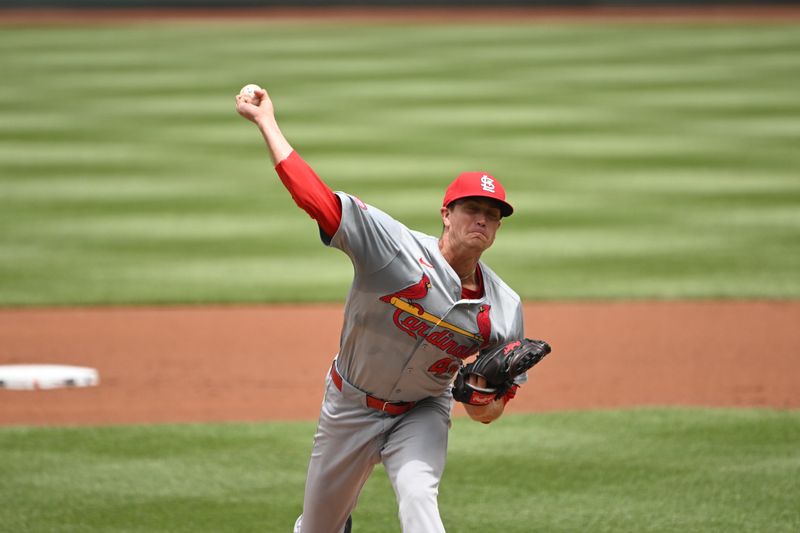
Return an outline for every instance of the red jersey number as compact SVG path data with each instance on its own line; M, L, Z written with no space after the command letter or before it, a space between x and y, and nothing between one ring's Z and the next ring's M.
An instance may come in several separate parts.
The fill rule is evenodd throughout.
M449 358L442 358L429 367L428 372L435 374L438 377L442 377L445 375L452 375L459 369L461 365L460 361Z

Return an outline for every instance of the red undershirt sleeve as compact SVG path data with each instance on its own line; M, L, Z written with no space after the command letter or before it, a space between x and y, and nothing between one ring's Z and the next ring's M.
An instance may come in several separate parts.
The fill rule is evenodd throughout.
M506 404L512 399L516 396L517 390L519 389L519 385L515 384L505 393L506 394L502 397L502 401Z
M292 151L289 156L278 163L275 169L284 185L297 205L316 221L324 233L331 237L337 232L341 221L342 210L339 198L319 177L309 165L298 155L296 151Z

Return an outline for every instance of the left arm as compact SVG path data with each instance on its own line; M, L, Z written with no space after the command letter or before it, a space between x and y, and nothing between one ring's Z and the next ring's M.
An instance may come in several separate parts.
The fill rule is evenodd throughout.
M485 405L472 405L468 403L463 404L466 412L473 420L488 424L502 416L506 404L515 396L518 387L516 384L504 395ZM523 338L524 334L524 324L522 306L519 302L516 309L514 324L512 327L511 338ZM487 387L486 378L471 374L466 377L466 382L473 386L483 388Z
M515 396L519 383L517 379L525 375L526 371L535 365L551 351L549 344L542 340L523 339L506 343L480 354L476 361L462 368L457 376L453 390L453 398L466 404L465 409L471 418L484 423L488 423L500 417L504 411L505 403Z

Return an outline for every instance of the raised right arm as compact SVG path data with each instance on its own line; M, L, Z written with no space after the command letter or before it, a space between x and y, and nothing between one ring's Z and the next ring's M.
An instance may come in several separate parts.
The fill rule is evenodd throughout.
M236 96L236 109L239 114L257 125L264 139L274 166L282 182L289 192L297 205L309 214L312 219L316 220L322 230L331 238L336 232L340 224L342 211L339 199L304 160L295 152L279 128L275 117L273 103L264 89L255 91L256 105L251 97L241 94Z

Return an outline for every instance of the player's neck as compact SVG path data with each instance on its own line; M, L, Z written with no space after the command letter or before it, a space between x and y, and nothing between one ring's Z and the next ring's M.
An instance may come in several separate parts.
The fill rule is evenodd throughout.
M481 254L462 249L457 249L449 244L446 238L442 238L439 242L439 247L443 256L459 277L463 286L470 288L478 287L478 283L476 271L478 262Z

